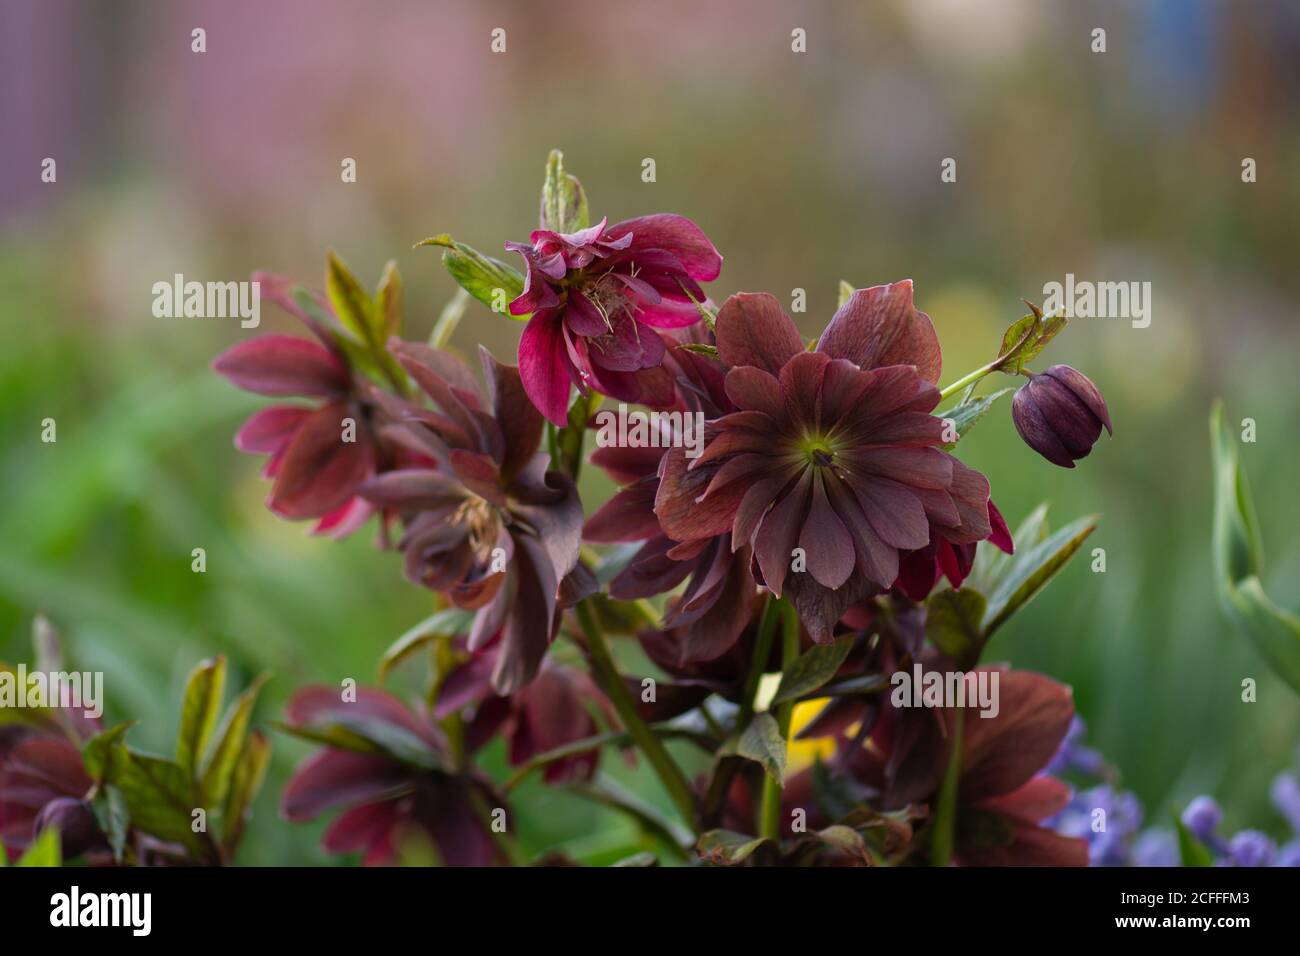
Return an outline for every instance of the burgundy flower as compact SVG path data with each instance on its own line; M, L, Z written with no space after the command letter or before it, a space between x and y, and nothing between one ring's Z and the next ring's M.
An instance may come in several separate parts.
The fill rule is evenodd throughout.
M214 360L213 368L241 389L273 397L296 396L319 400L316 406L272 405L253 414L236 434L235 445L241 451L269 456L262 475L274 479L267 507L289 520L317 519L312 533L342 537L362 526L374 509L356 494L359 485L384 466L385 453L376 435L370 405L363 400L364 389L332 334L300 308L290 295L290 283L284 279L256 273L263 294L306 323L318 341L280 334L267 334L236 344ZM317 304L328 313L329 305L322 299Z
M540 228L532 233L528 244L508 242L505 248L521 253L527 269L523 293L509 305L512 315L531 314L519 345L519 367L527 394L547 418L561 427L566 421L570 385L591 389L624 401L661 406L672 401L672 382L660 368L666 346L657 331L691 325L700 318L694 303L707 299L698 284L718 277L722 258L702 231L690 219L658 213L607 226L605 221L568 235Z
M397 424L383 433L429 459L430 467L395 469L365 481L359 493L372 504L399 512L406 527L398 546L405 555L405 573L410 580L446 595L457 607L478 610L467 644L474 651L499 638L500 648L491 680L499 693L509 696L534 678L558 625L558 591L566 576L575 570L580 546L582 507L572 480L560 472L548 471L549 455L538 450L544 421L523 391L518 369L498 363L484 350L480 352L488 390L486 394L464 364L447 352L395 340L388 346L434 404L436 411L388 397L383 399L387 412Z
M432 843L444 864L478 866L504 862L489 830L487 814L504 804L484 776L455 769L443 731L424 714L412 711L386 692L361 687L354 702L344 702L335 687L305 687L293 696L285 712L289 726L331 736L341 744L326 747L302 761L282 796L281 813L292 822L311 820L328 811L343 810L326 831L321 844L328 853L361 852L364 865L391 865L406 842L426 840ZM341 742L355 742L355 749L345 749Z
M738 410L709 423L704 452L692 462L677 448L664 457L655 509L665 533L678 542L696 542L730 532L732 549L752 544L760 581L778 596L788 591L815 641L830 641L835 623L848 606L889 588L899 576L900 554L929 546L933 528L952 544L971 544L991 535L988 480L941 450L944 423L930 413L938 402L939 346L929 317L913 308L911 281L857 291L836 314L811 352L774 298L764 294L737 294L722 305L716 328L719 356L728 367L725 391Z
M1113 436L1110 418L1104 397L1088 377L1068 366L1056 365L1039 374L1029 373L1030 379L1013 397L1012 410L1014 426L1027 444L1049 461L1063 467L1073 468L1076 460L1086 457L1098 439L1103 426Z
M1039 674L1021 671L1000 671L997 716L982 717L978 708L970 704L964 712L954 860L963 865L1088 865L1087 842L1064 837L1039 824L1061 810L1069 800L1069 787L1044 773L1068 731L1074 711L1070 689ZM855 746L840 768L875 791L884 810L922 802L934 807L951 754L954 709L896 708L891 704L883 707L865 746Z
M73 741L63 735L27 728L5 727L7 741L0 744L0 851L7 850L12 858L19 857L46 825L58 825L65 858L109 856L109 846L86 800L92 789L93 782L85 770L80 749Z
M735 643L753 613L758 595L749 570L751 555L748 546L732 549L730 534L680 544L665 535L653 508L660 483L659 472L670 439L655 447L608 447L596 449L590 459L624 485L584 526L584 538L597 543L644 542L625 567L610 581L609 596L619 600L633 600L660 595L691 579L681 595L670 601L662 626L674 632L675 659L678 664L712 660L726 653ZM723 368L716 359L675 346L666 354L664 367L674 374L679 397L673 408L712 419L736 410L725 394ZM712 344L712 336L697 326L680 334L684 344Z
M471 708L466 725L466 743L472 748L480 747L498 733L506 737L509 763L516 767L537 755L596 735L600 730L588 707L595 704L614 728L620 726L610 704L586 672L559 664L548 658L533 681L510 697L497 696L489 683L498 648L494 645L472 654L448 674L440 688L433 715L440 719ZM597 767L600 753L598 748L547 764L542 777L548 784L591 779Z

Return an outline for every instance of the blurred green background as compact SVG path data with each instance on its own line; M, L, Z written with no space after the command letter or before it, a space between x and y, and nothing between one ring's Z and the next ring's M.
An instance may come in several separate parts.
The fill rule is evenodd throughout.
M275 672L258 719L273 719L290 690L310 681L374 680L377 654L431 606L365 532L342 544L314 538L266 513L258 463L230 446L238 422L260 404L208 371L213 355L248 334L234 320L154 319L151 285L179 273L197 281L243 279L257 267L321 284L325 251L332 246L370 284L393 257L407 282L407 336L423 338L454 289L434 252L411 244L443 230L492 254L533 227L546 150L559 146L589 192L594 217L676 211L697 220L726 258L714 300L738 290L808 291L801 329L811 337L833 313L838 279L861 286L910 277L944 344L944 383L993 357L1001 331L1050 280L1150 280L1153 322L1142 330L1121 319L1076 319L1045 357L1086 371L1106 394L1117 431L1072 473L1050 465L1019 444L1005 400L962 447L1013 525L1041 500L1058 522L1099 511L1108 571L1094 575L1083 554L991 645L990 656L1070 682L1091 735L1154 816L1204 791L1224 802L1229 830L1248 825L1279 834L1267 782L1294 758L1300 704L1216 611L1210 565L1209 403L1223 395L1230 421L1254 418L1259 440L1241 449L1264 527L1269 592L1287 607L1300 600L1295 298L1300 294L1300 6L1283 2L1137 2L651 3L52 2L0 0L0 658L27 659L30 618L41 609L61 628L76 667L105 671L110 720L138 719L135 744L165 750L174 738L181 681L200 657L225 652L243 683L262 668ZM619 857L635 836L623 821L530 783L513 800L528 849L560 848L590 861ZM306 746L281 737L241 862L322 863L318 826L293 827L276 819L277 795ZM512 357L520 326L474 306L453 342ZM604 765L658 802L654 780L610 759ZM259 330L298 331L268 304ZM1259 680L1259 703L1240 703L1241 678ZM190 572L192 548L207 549L207 574ZM43 418L57 419L57 444L39 441ZM40 182L42 158L57 159L57 183ZM506 28L506 53L489 52L492 28ZM1241 182L1242 158L1258 161L1258 183ZM342 158L357 160L358 182L340 182ZM190 52L192 28L207 30L207 53ZM940 182L940 162L957 159L957 183ZM1107 52L1090 52L1093 28L1106 29ZM790 51L794 28L807 30L807 53ZM645 157L656 160L657 182L641 182ZM588 504L609 490L588 479Z

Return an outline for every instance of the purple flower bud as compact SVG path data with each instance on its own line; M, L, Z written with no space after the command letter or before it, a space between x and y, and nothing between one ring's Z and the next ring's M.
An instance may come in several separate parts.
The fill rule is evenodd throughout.
M1051 462L1063 467L1074 468L1074 461L1087 456L1098 439L1103 426L1113 435L1107 406L1101 393L1087 377L1069 366L1055 365L1040 374L1031 374L1030 380L1013 397L1012 414L1016 429L1029 446Z
M70 859L80 856L94 846L102 842L102 835L90 806L84 801L70 797L60 797L51 801L43 807L35 822L35 832L39 833L49 826L55 826L59 833L64 857Z
M1212 797L1200 796L1191 801L1181 816L1182 823L1202 842L1208 842L1214 840L1214 832L1222 820L1222 811Z
M1266 835L1258 831L1244 830L1233 836L1228 847L1233 864L1239 867L1266 867L1271 865L1276 853L1276 844Z

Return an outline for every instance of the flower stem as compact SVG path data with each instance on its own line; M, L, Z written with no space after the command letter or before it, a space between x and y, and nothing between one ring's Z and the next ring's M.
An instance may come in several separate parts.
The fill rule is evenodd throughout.
M781 794L782 785L769 774L764 774L761 798L759 835L775 840L779 838L780 826ZM791 666L799 654L800 627L797 613L793 605L784 600L778 600L778 604L782 622L782 668L783 672ZM788 742L794 701L790 700L779 705L775 714L782 737Z
M765 599L750 665L742 692L740 707L734 725L734 732L740 734L753 718L756 694L770 654L777 617L777 600L768 594ZM703 817L705 826L716 826L727 798L741 758L723 759L718 764L706 794Z
M651 730L637 711L636 705L615 665L604 636L594 618L589 604L585 601L576 604L575 611L589 650L596 681L610 700L629 735L646 757L687 825L694 833L699 834L695 796L687 779L662 742Z
M940 401L944 400L978 381L985 376L996 370L999 364L1005 360L1004 356L988 364L971 372L942 389L940 393Z

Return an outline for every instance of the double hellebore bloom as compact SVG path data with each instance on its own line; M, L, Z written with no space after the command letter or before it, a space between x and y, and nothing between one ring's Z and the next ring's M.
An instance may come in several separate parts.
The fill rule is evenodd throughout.
M692 462L676 447L664 458L655 509L666 535L684 543L731 532L731 548L752 545L760 580L778 597L788 590L813 640L830 642L835 623L850 605L891 587L899 575L900 553L927 547L934 529L955 544L973 543L991 535L988 480L942 451L944 423L930 413L939 401L940 348L930 318L913 307L911 281L856 291L829 323L814 351L807 350L794 324L770 294L737 294L726 300L716 319L717 354L728 367L724 389L737 410L707 424L705 451Z
M689 326L700 318L694 302L706 301L699 284L717 278L723 260L705 234L691 220L672 214L655 214L607 226L605 221L567 235L543 228L532 232L529 243L506 243L506 249L521 253L527 269L523 293L509 304L512 315L531 314L519 345L519 366L525 390L538 409L556 425L565 425L571 383L623 401L664 406L674 400L671 376L660 368L666 346L656 330Z
M544 420L524 393L517 368L499 364L485 350L480 353L488 389L486 395L463 362L446 352L394 339L388 347L435 405L435 411L390 397L381 398L389 415L401 424L386 429L386 435L432 462L431 466L399 468L373 477L360 488L360 494L373 505L400 513L406 529L398 545L405 555L405 573L411 581L444 594L459 607L478 611L467 641L471 652L499 637L501 643L491 681L500 694L509 695L534 678L556 629L559 585L578 563L583 509L571 478L548 469L549 455L539 449Z
M1030 373L1030 380L1013 396L1012 413L1016 429L1027 444L1050 462L1072 469L1076 460L1086 457L1099 437L1102 427L1113 434L1106 401L1091 380L1070 366L1056 365L1039 374Z
M488 828L487 813L503 804L488 779L472 770L456 770L445 735L426 713L412 711L396 698L380 690L359 687L355 701L343 702L337 689L323 686L300 689L286 707L287 726L333 743L303 760L282 795L281 814L290 821L307 821L333 809L343 811L326 830L321 845L329 853L362 852L364 865L393 865L405 845L423 840L432 844L445 865L481 866L504 862Z
M281 334L266 334L236 344L214 360L212 367L238 387L264 396L316 398L318 406L272 405L253 414L236 434L235 445L240 451L269 455L262 475L274 479L267 506L277 515L290 520L317 519L314 532L342 537L361 526L373 511L356 493L358 486L377 470L382 453L361 398L361 388L333 335L299 308L289 295L289 282L275 277L257 274L263 293L306 323L319 341Z

